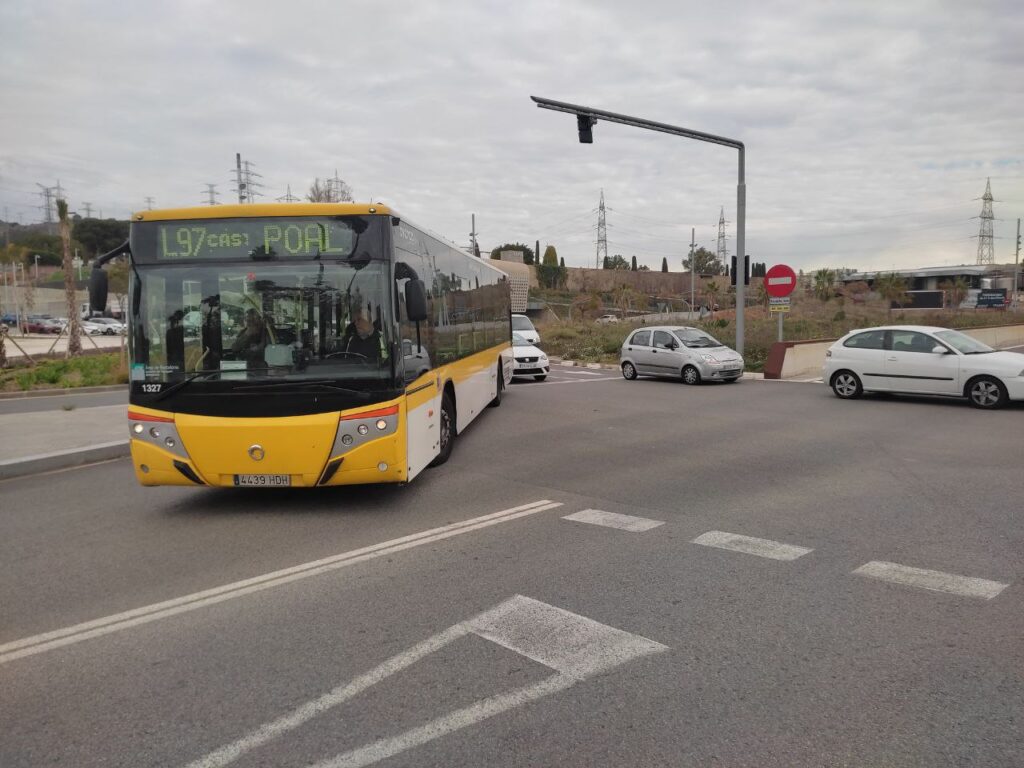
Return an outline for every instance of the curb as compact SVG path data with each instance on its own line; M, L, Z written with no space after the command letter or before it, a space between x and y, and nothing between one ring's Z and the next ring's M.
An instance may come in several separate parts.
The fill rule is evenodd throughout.
M43 389L0 393L0 400L56 396L63 396L79 394L88 394L128 390L128 385L123 384L119 385L108 385L89 387L82 387L58 389Z
M130 454L130 441L122 440L89 446L10 460L0 461L0 480L4 480L57 470L71 468L96 462L120 458Z

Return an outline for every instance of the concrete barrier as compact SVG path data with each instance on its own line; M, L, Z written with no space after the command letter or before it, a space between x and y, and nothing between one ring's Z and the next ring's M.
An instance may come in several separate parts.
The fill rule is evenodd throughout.
M769 379L782 379L820 375L825 359L825 353L837 339L818 339L814 340L775 342L771 347L764 371L764 378ZM1024 325L1007 325L1000 326L957 329L994 348L1024 345Z

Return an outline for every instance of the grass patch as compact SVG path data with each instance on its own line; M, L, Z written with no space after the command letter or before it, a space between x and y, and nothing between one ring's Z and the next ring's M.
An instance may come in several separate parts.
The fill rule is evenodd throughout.
M24 365L0 371L0 391L21 391L45 389L59 389L123 384L128 382L128 371L121 361L120 352L81 356L70 360L48 360L40 362L36 366Z
M894 311L890 313L877 303L865 305L833 300L825 303L813 297L793 295L793 312L784 319L784 339L790 340L836 339L855 329L890 324L929 325L964 329L1024 322L1020 315L1005 312L985 311ZM585 362L617 363L619 350L627 335L641 324L633 322L601 325L589 320L583 321L541 324L538 328L542 341L540 345L549 355ZM746 371L762 372L771 346L777 339L777 320L762 307L748 307L745 316L745 346L744 355ZM733 310L728 310L713 319L690 323L663 323L669 325L692 325L703 329L727 346L735 347L736 330ZM655 321L647 325L662 324Z

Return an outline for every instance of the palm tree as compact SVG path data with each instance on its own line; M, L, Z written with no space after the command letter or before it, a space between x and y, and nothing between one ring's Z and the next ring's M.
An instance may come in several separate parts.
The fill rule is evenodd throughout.
M714 310L721 295L721 289L715 281L709 281L704 288L704 293L709 303L712 316L714 318Z
M825 268L817 270L814 274L814 291L816 296L824 302L828 301L834 294L834 286L836 274L833 270Z
M68 341L66 353L66 359L80 355L82 351L80 335L79 313L75 290L74 274L70 244L71 227L68 218L68 209L67 202L61 198L56 201L63 251L63 265L68 321Z
M902 308L907 302L907 280L894 272L893 273L880 275L874 280L874 290L879 293L888 304L888 314L891 320L893 306L894 302Z
M969 289L968 281L961 276L951 280L946 280L938 286L945 291L947 301L951 309L957 309L966 297Z

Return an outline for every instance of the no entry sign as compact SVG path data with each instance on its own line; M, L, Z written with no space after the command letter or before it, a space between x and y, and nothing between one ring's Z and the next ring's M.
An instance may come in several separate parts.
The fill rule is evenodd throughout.
M788 296L795 290L797 283L797 278L796 274L792 268L786 265L775 265L768 269L765 275L765 284L768 295L772 297L784 297Z

